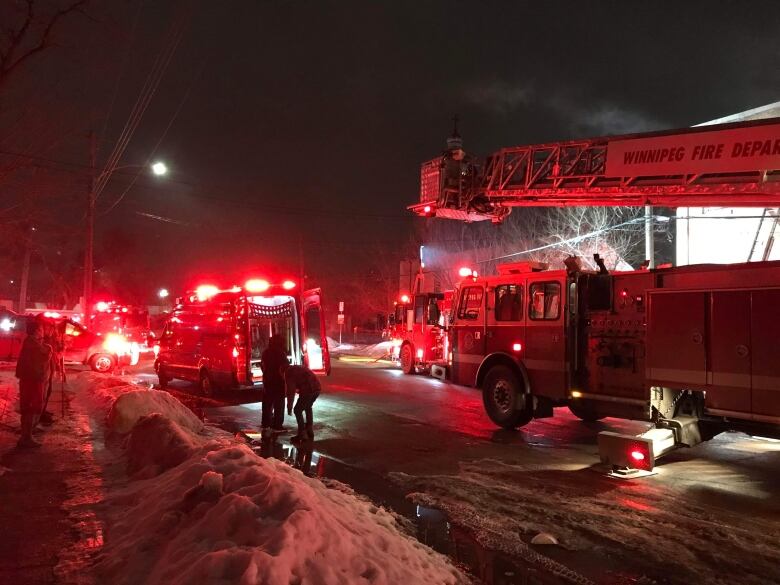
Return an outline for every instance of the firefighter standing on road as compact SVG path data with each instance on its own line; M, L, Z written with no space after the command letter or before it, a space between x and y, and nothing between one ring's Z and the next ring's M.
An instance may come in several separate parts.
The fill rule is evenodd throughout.
M270 338L268 346L261 356L261 368L263 372L263 385L264 389L261 420L262 432L264 436L270 435L273 431L280 432L284 431L283 425L284 421L284 379L282 371L290 364L284 346L283 340L279 335L275 335Z
M315 374L308 367L295 365L287 368L284 375L286 387L288 414L295 414L298 427L298 434L291 439L293 443L313 440L313 405L321 391L321 385ZM293 408L296 391L299 395L298 399ZM306 416L304 422L304 413Z
M23 343L18 359L15 373L19 381L21 424L21 437L18 443L19 448L39 447L40 443L31 436L44 407L45 382L49 379L52 359L52 349L43 340L44 331L41 321L29 318L27 326L27 335Z

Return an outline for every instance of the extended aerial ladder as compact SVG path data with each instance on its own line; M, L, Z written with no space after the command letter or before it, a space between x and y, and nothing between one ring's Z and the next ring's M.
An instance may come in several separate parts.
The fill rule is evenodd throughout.
M780 207L780 117L765 120L734 123L667 131L503 148L481 161L466 155L457 132L448 140L448 149L440 156L421 165L420 201L408 208L419 215L470 221L489 220L500 223L514 206L646 206L683 207L687 206Z

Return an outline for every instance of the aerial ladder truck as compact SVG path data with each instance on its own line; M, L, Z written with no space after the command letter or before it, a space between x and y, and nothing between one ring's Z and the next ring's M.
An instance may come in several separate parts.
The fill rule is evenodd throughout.
M648 421L653 427L640 437L601 432L598 442L602 459L616 470L652 470L657 457L679 445L691 446L729 428L765 436L780 436L780 261L762 261L725 265L695 265L610 273L598 258L596 270L585 270L580 259L571 257L561 271L531 262L500 266L497 276L468 276L457 286L452 303L448 375L454 382L480 387L487 415L500 427L515 428L538 418L552 416L554 407L566 406L584 421L608 416ZM423 217L501 223L515 207L550 206L686 206L780 207L780 118L697 128L504 148L481 161L466 154L459 136L453 135L444 154L421 165L420 199L408 209Z

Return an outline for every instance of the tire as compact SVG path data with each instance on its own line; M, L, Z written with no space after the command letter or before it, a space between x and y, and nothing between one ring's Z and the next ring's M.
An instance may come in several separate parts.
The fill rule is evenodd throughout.
M514 429L525 425L533 419L533 410L530 395L526 392L523 384L515 372L507 366L499 365L491 368L485 377L482 386L484 407L490 419L499 426L506 429Z
M213 396L216 388L207 370L201 370L198 384L198 388L200 395L205 397L209 397Z
M412 345L407 343L400 348L399 361L404 374L410 375L415 373L415 366L414 351Z
M595 422L605 417L602 415L598 414L591 401L587 400L576 399L569 402L568 408L576 417L585 422Z
M116 366L116 361L110 354L94 354L89 361L89 365L92 370L99 373L111 373Z

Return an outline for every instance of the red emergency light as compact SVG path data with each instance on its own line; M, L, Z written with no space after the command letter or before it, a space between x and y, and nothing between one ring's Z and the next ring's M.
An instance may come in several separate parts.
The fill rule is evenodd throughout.
M296 287L296 283L295 282L290 280L287 280L283 282L282 286L284 290L291 290L295 288Z
M220 290L215 285L205 284L197 287L196 290L196 295L199 301L203 301L207 300L217 294Z
M522 344L520 343L514 343L512 347L513 351L516 352L520 352L522 349Z
M245 283L244 287L246 291L254 293L259 293L266 292L270 288L270 284L268 281L261 279L250 279Z
M401 303L406 304L410 302L410 298L408 295L405 294L400 297Z
M96 303L95 307L98 312L103 312L107 311L110 307L110 304L106 302L102 301Z

